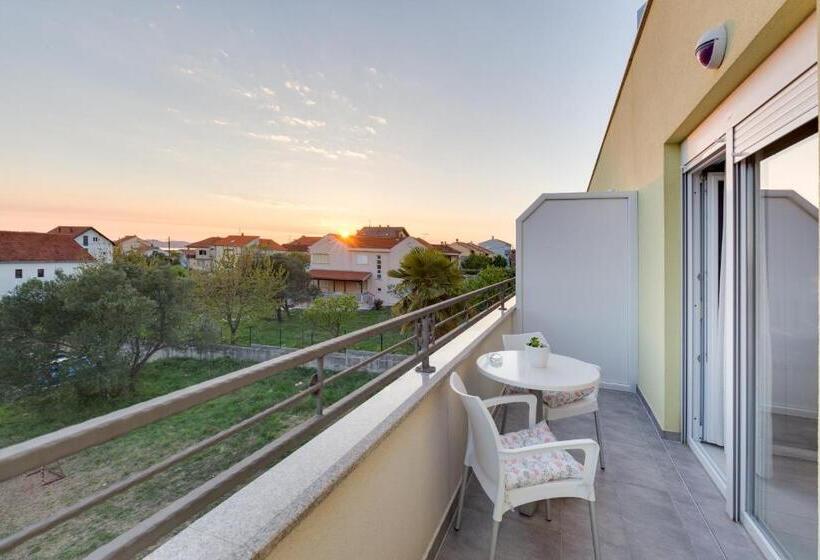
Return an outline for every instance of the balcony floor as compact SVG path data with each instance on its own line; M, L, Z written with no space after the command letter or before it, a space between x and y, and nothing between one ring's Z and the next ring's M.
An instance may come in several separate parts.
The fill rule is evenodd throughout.
M638 559L643 560L758 560L762 557L741 526L731 521L725 512L723 498L689 449L676 442L661 439L635 394L601 390L600 400L602 428L606 449L606 471L599 471L596 479L597 511L602 560ZM542 505L535 516L528 518L513 512L506 513L500 527L497 560L592 559L592 549L586 501L572 499L552 500L552 522L546 522ZM491 530L491 503L473 477L468 486L461 531L449 530L437 560L473 560L487 557ZM592 415L554 421L551 426L560 440L595 436ZM524 407L514 405L509 411L508 430L525 426Z

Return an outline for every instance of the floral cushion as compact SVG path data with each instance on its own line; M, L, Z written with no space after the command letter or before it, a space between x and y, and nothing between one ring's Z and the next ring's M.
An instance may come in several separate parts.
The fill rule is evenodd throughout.
M583 467L570 454L562 450L541 453L520 458L504 459L505 481L505 486L507 490L540 484L551 481L572 478L581 478ZM506 449L512 449L558 441L545 422L540 422L532 428L508 433L501 436L502 446Z
M581 399L591 394L595 391L595 386L590 386L574 391L546 391L543 393L544 403L550 408L557 408L571 403Z

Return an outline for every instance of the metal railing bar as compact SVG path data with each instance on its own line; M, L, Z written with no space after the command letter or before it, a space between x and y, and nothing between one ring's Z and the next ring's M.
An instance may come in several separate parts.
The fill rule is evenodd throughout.
M78 515L84 511L164 471L191 456L267 418L273 414L284 411L314 393L316 388L309 387L279 402L232 426L180 451L145 469L112 484L104 489L60 510L51 516L25 527L11 535L0 540L0 552L6 552L21 544Z
M466 314L489 301L491 301L497 298L497 295L495 295L490 297L486 298L471 306L459 312L449 316L435 324L436 329L437 328L461 316L462 315Z
M351 409L362 403L421 361L421 355L413 355L347 395L327 408L322 416L312 416L309 420L294 428L197 488L167 506L89 555L87 560L106 560L132 556L154 544L163 536L206 507L215 500L237 486L267 464L335 422L342 417ZM499 302L470 319L440 338L430 349L430 353L441 347L499 307Z
M93 446L103 443L141 427L242 388L279 372L303 365L331 352L351 346L360 341L401 326L413 320L510 283L512 278L383 322L314 345L159 397L1 449L0 454L0 482Z
M174 529L226 493L239 485L263 467L337 421L348 411L363 402L411 368L420 358L411 356L328 407L321 416L314 415L308 420L290 430L272 442L264 446L208 481L149 517L89 555L86 560L104 560L131 557L155 543L163 536Z
M326 377L324 381L325 385L340 378L356 371L360 371L361 368L368 365L379 358L404 345L407 344L415 339L415 335L413 335L404 339L377 353L352 365L345 369L334 373Z

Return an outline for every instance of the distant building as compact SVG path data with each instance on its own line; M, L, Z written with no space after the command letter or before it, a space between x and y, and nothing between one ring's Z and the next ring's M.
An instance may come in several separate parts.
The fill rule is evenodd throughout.
M271 254L287 252L285 248L271 239L262 238L243 234L223 237L211 237L188 245L185 256L189 269L196 270L209 271L213 269L214 263L219 261L225 254L247 250L255 250Z
M81 265L94 262L94 258L70 237L65 235L29 232L0 231L0 295L5 295L25 281L35 278L45 281L53 280L58 270L68 274L74 273Z
M137 252L145 256L151 256L158 253L164 254L166 251L151 241L142 239L135 235L129 235L121 238L115 242L115 246L123 255L128 254L133 252Z
M400 240L410 236L408 232L404 227L384 226L378 225L380 226L367 226L360 229L356 232L356 237L374 237Z
M490 239L479 243L480 246L490 251L496 255L502 255L509 263L512 250L512 245L504 240L496 239L494 236Z
M432 247L436 249L446 256L449 260L454 261L458 261L460 257L460 253L457 249L446 243L441 243L437 244L433 244Z
M289 252L295 252L308 253L308 250L311 245L319 241L323 237L319 236L302 236L282 245Z
M386 305L393 305L398 299L389 289L399 282L388 276L387 271L398 268L403 257L414 248L435 248L451 258L458 258L458 252L446 245L433 245L420 238L410 236L404 227L377 226L360 229L358 235L345 237L337 234L328 234L310 246L309 251L311 257L309 273L315 285L324 293L341 293L357 295L362 306L369 306L375 298L381 299Z
M459 260L462 261L471 255L478 254L490 257L495 256L492 251L472 242L467 242L456 240L457 241L448 243L448 246L456 250L459 254Z
M66 236L71 238L79 245L98 261L109 263L113 261L113 255L114 243L108 238L92 226L58 226L47 232L50 234L56 234Z

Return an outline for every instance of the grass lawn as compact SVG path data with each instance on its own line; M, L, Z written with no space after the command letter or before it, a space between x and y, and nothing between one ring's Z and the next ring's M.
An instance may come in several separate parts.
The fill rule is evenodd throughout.
M0 507L0 537L5 536L63 506L68 505L195 442L224 429L305 387L314 370L296 367L238 391L140 429L120 438L69 457L50 467L59 467L67 478L42 487L39 475L20 477L0 484L0 503L15 507ZM314 412L314 402L309 400L298 407L276 415L176 465L164 473L121 494L21 546L4 558L50 558L69 559L81 557L270 441ZM5 446L236 370L249 364L225 358L220 360L168 359L149 363L144 370L135 395L103 403L81 403L69 386L0 405L0 448ZM334 402L371 378L367 373L355 373L325 388L325 403Z
M237 344L246 345L250 343L297 348L301 348L333 337L330 333L314 330L311 324L304 320L302 310L291 310L291 317L284 316L281 324L274 319L243 322L239 330ZM344 332L348 333L392 318L391 310L387 307L380 310L358 311L354 319L344 327ZM378 351L410 336L410 332L402 334L398 329L383 334L382 340L378 335L357 344L353 348L364 350ZM409 354L413 352L412 344L407 344L397 350L396 353ZM223 328L223 339L226 344L229 340L229 332Z

